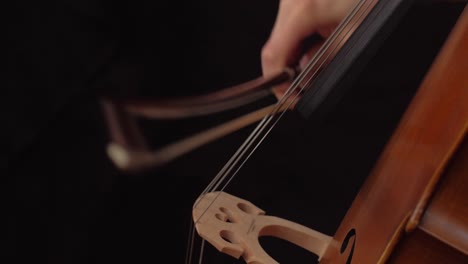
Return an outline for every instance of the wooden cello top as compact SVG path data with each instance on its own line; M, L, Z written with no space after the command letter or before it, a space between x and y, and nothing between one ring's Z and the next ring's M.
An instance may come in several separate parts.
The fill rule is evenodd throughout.
M458 149L467 144L462 144L465 139L468 123L468 49L468 9L462 14L403 117L396 131L381 156L372 173L364 184L335 234L334 239L320 263L383 263L389 260L393 263L428 263L426 259L412 260L398 259L393 251L400 242L400 239L415 231L426 233L455 251L450 256L461 263L468 260L468 213L466 204L468 200L467 185L466 155L463 162L458 162L451 175L458 178L445 181L439 186L448 166ZM460 150L456 160L463 160L460 156L468 151ZM453 188L440 190L441 186Z

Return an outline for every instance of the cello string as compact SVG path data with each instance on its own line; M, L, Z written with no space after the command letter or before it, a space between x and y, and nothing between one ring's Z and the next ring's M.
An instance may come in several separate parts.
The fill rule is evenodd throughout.
M216 190L223 180L225 183L221 190L221 191L226 188L237 173L258 147L262 143L266 137L285 113L285 110L278 116L276 115L277 111L275 113L268 116L268 124L273 118L277 117L275 121L269 128L263 136L259 141L249 153L246 158L244 158L242 162L227 181L225 180L229 173L233 167L228 169L220 182L215 185ZM289 102L287 109L296 101L298 100L300 94L310 83L314 78L318 71L316 71L309 78L304 86L300 88L300 92L295 94L294 98ZM349 19L353 18L355 15L366 1L366 0L358 2L360 3L359 8L353 9L356 12L352 12L352 16L348 16L348 21L344 22L343 25L349 25ZM201 218L214 202L219 194L218 194L207 207L203 213L199 217L196 222ZM300 86L296 85L291 85L287 92L289 98L292 94L290 91L295 89ZM318 67L322 67L332 53L331 51L327 56L321 63ZM282 99L279 104L284 105L287 101L284 100L286 94ZM345 36L338 41L340 42L346 39L346 35L350 33L349 29ZM312 68L317 61L316 59L315 62L309 64L308 68ZM328 43L324 51L330 47L332 43ZM308 75L304 75L300 78L301 82ZM253 139L257 139L260 134L258 132ZM340 30L334 31L341 33L344 27L341 27ZM236 164L241 157L237 157L234 163ZM247 149L244 149L241 154L244 155ZM265 126L263 126L260 132L264 131ZM324 52L321 52L321 55L318 55L318 58L322 56ZM248 147L250 147L253 142L249 142ZM332 51L339 47L337 44ZM335 40L338 34L335 34L334 36Z
M277 104L278 105L269 115L265 117L236 152L222 169L215 177L205 189L200 196L201 196L211 189L218 189L223 181L227 182L223 186L220 190L224 190L244 164L263 141L291 105L299 99L299 96L308 85L313 81L315 76L318 72L318 70L309 76L311 68L315 67L317 62L330 47L341 33L346 26L349 25L349 21L354 18L356 14L368 0L359 0L352 10L338 26L337 28L322 46L298 77L294 80L281 99ZM265 129L265 128L275 116L276 116L276 120L269 128L260 140L254 147L243 161L229 178L227 181L225 181L226 178L235 166L253 143ZM332 52L327 55L326 59L321 62L319 69L321 68L328 58L334 52ZM299 85L306 77L309 77L305 84L301 88ZM294 96L292 100L288 100L299 87L300 89ZM288 108L283 108L284 104L289 101ZM194 222L196 223L202 217L204 213ZM193 249L193 241L190 243L192 252ZM342 37L338 44L346 38L347 37ZM275 115L282 109L280 116ZM351 29L346 32L345 36L349 34ZM340 45L336 45L333 51ZM209 205L205 211L206 212L210 206ZM189 259L191 264L191 256Z
M327 61L327 60L330 56L336 49L340 47L341 42L348 39L348 36L352 33L351 30L356 24L359 19L364 15L365 15L367 10L371 7L370 2L371 4L372 0L360 0L362 1L362 3L360 7L361 9L363 5L367 1L368 5L363 9L356 10L359 11L363 10L365 12L363 12L355 19L353 25L352 23L351 27L339 41L330 54L327 55L326 59L322 61L323 62L319 65L319 69L322 69ZM309 86L315 81L315 76L318 74L319 70L318 70L314 72L313 73L307 80L300 90L299 93L301 93ZM299 98L300 97L295 97L296 103ZM305 73L309 75L310 72ZM353 17L355 16L357 12L356 12ZM311 64L307 65L310 66Z
M220 180L222 183L222 176L227 173L226 170L228 170L231 164L235 163L234 159L235 157L239 157L242 155L241 151L246 148L248 143L253 140L252 138L256 135L261 128L268 122L268 119L266 115L255 128L253 132L250 133L248 137L243 143L237 150L236 152L231 158L223 167L212 180L202 192L200 195L201 196L212 190L218 189ZM276 106L272 111L273 113L277 107L277 104ZM293 69L285 69L287 70L294 71ZM269 115L271 115L271 111L270 113Z
M276 117L276 121L271 125L265 134L251 151L241 164L235 171L227 182L222 189L224 189L245 163L257 148L260 144L266 137L282 116L284 115L285 111L282 112L280 116L275 115L280 107L277 107L273 114L268 115L268 121L266 124L270 123L273 118ZM314 78L318 71L316 71L308 80L306 85L300 88L300 92L295 95L288 105L287 110L291 104L299 98L299 95L305 88ZM286 94L278 104L279 105L284 105L286 102L285 98L290 97L292 93L292 91L298 87L297 83L292 85L291 85ZM362 1L358 2L357 8L353 9L352 15L348 16L347 22L342 23L342 25L348 25L350 19L354 17L357 12L367 0ZM222 181L224 181L228 175L227 173L231 172L233 166L230 167L222 177ZM247 149L253 144L252 140L247 146L241 153L241 156L245 154ZM308 68L314 67L317 60L315 62L309 64ZM303 80L308 74L304 74L298 79ZM325 60L322 60L321 67L326 61L326 59L333 53L330 53ZM259 137L260 133L256 133L256 134L253 138L254 140ZM240 158L240 156L235 159L234 165L236 165ZM263 132L266 126L264 124L259 132ZM220 182L214 186L217 190L221 182ZM324 51L330 47L331 43L327 43L327 47ZM202 217L204 213L197 219L199 220ZM324 52L321 52L322 54L317 57L322 56ZM341 32L344 26L340 28ZM344 40L346 38L342 38L340 41ZM336 39L337 34L333 37ZM337 45L334 49L335 49L339 46ZM205 211L210 207L209 205ZM217 199L215 198L212 203ZM351 31L349 30L347 34Z
M275 122L273 123L254 147L247 155L243 160L243 161L229 178L227 181L225 180L228 174L223 175L222 179L215 187L217 190L219 186L224 180L225 183L219 191L223 191L228 185L245 163L255 151L264 140L284 114L285 112L284 110L279 116L275 114L270 114L268 121L270 121L274 118L276 118ZM318 69L309 78L304 86L300 88L300 92L296 93L293 99L289 103L285 109L289 109L292 104L299 99L300 94L310 83L318 72ZM341 38L337 44L333 49L321 63L319 66L319 70L327 60L334 50L340 47L340 42L346 39L346 35L350 33L349 29L345 36ZM196 221L197 222L204 214L216 200L219 194L215 196L215 197ZM365 0L360 2L359 9L353 12L352 19L355 15L360 9L365 2ZM308 69L316 65L311 65L317 63L317 59L314 63L310 63ZM344 28L341 28L335 32L341 33ZM295 86L293 90L300 86L296 85L291 85L291 87ZM260 134L258 132L254 139L257 139ZM349 18L348 21L342 24L349 25ZM332 45L328 43L326 50ZM232 170L233 166L226 172L228 173ZM265 126L263 126L260 132L264 131ZM244 149L242 155L245 154L247 149ZM238 156L235 163L242 157ZM303 81L307 74L301 77ZM283 106L286 101L280 101ZM253 142L250 142L248 146L249 148ZM319 57L323 56L323 51ZM336 39L338 34L333 37ZM366 9L369 7L368 5Z
M233 159L236 157L241 155L240 153L252 139L254 136L263 125L266 121L267 118L263 118L260 122L255 128L254 130L243 143L237 150L233 156L231 158L223 167L217 174L214 178L203 191L200 195L201 196L212 190L215 190L219 184L220 183L217 182L222 181L222 176L227 172L225 171L229 168L230 164L234 162ZM195 205L196 207L197 203L196 201Z
M192 262L192 258L194 247L195 228L194 227L193 221L191 221L189 239L189 245L188 250L186 253L186 264L191 264ZM225 165L222 169L210 183L199 196L200 197L210 191L216 188L216 182L221 182L223 181L219 179L225 171L228 166ZM252 138L255 133L251 133L247 139L236 152L233 156L238 156L240 151L244 148L248 141ZM204 255L203 250L203 246L200 251L200 258L202 254L203 255ZM263 118L260 122L260 124L264 123L265 122L265 118ZM259 125L255 128L254 132L255 132L259 129L260 125ZM198 206L198 202L199 201L195 202L194 207ZM202 244L204 241L204 239L202 239ZM194 223L198 222L199 219ZM233 159L231 158L230 162Z
M212 181L205 189L201 194L201 195L205 194L211 190L219 189L219 182L223 182L223 175L228 174L231 170L231 166L235 165L246 150L251 144L249 143L255 139L257 134L262 131L267 124L271 122L272 116L276 114L282 107L286 101L291 95L297 87L297 83L302 82L307 75L303 73L301 77L301 74L290 87L295 87L287 90L285 94L282 98L278 103L278 107L272 110L272 113L265 117L262 121L250 135L237 151L216 176ZM325 43L317 53L303 72L306 72L315 65L316 62L323 54L333 43L339 34L335 34L328 38L329 41ZM340 24L339 28L335 32L341 33L343 29L349 22L349 21L359 9L366 0L362 1L362 0L358 2L358 3L352 11L350 16L347 17L344 22Z
M200 251L198 264L202 264L203 259L203 255L205 254L203 254L205 246L205 240L203 239L201 243L201 246Z
M195 237L195 232L194 223L193 221L189 221L190 223L190 229L188 240L188 245L192 245L189 247L187 247L186 252L185 260L185 264L190 264L193 257L192 258L193 252L193 248ZM202 254L202 253L203 252L199 253Z
M349 20L353 18L367 0L360 0L358 3L350 14L335 32L337 33L328 40L316 54L313 59L299 77L293 83L282 98L278 103L276 108L272 110L272 112L262 120L263 122L258 125L256 129L242 145L234 155L223 168L214 179L209 186L201 195L205 194L209 189L214 190L218 189L220 184L226 177L226 175L232 171L232 167L236 164L245 153L252 143L271 121L288 100L293 95L295 90L297 90L298 84L302 82L307 76L311 68L313 68L317 62L329 48L337 37L349 23ZM313 74L306 83L309 84L310 80L314 78L317 72ZM304 90L305 86L296 94L295 98ZM330 53L319 67L321 67L331 53ZM287 109L295 100L291 100ZM338 47L336 46L333 50L334 50Z

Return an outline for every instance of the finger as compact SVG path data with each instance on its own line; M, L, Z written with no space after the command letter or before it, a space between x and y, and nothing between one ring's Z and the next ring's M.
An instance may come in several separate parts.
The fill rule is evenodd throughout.
M303 53L302 57L300 59L298 64L300 71L303 71L316 55L322 45L323 45L324 41L323 40L317 43L316 43L309 47L307 51Z
M266 76L274 74L284 69L284 67L293 66L297 63L301 53L301 44L306 38L316 32L317 24L314 14L311 13L313 1L298 1L284 0L281 1L276 21L267 43L263 46L261 57L263 74Z
M300 71L303 71L307 66L320 48L324 41L323 41L316 43L309 47L308 50L304 53L299 61L298 66ZM276 98L279 100L283 97L290 85L290 83L284 83L273 88L272 91ZM297 93L295 92L291 94L295 95Z
M290 84L291 83L284 83L280 85L278 85L272 88L272 91L275 96L279 102L284 95Z

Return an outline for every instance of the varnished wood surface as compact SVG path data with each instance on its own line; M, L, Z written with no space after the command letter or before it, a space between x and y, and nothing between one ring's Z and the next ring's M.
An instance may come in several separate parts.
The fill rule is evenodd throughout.
M443 242L438 240L418 228L411 236L405 237L395 249L398 254L393 254L387 263L390 264L440 264L444 263L451 264L463 264L467 263L467 256Z
M402 224L416 208L428 187L439 177L466 133L468 121L468 76L466 72L468 60L467 46L468 12L465 10L427 75L371 174L361 189L337 231L331 244L320 263L349 263L372 264L384 262L392 249L391 244L399 237L394 235L401 231ZM348 245L340 250L347 236Z
M468 245L467 235L468 219L467 208L468 194L466 191L468 180L466 172L468 171L468 141L465 139L444 172L439 183L435 188L433 197L429 201L429 206L425 211L420 225L417 226L415 230L403 235L396 246L391 253L388 263L399 263L397 264L414 263L448 263L452 264L463 263L468 263L468 255L466 249Z
M454 159L449 166L434 195L430 202L429 206L425 212L419 228L461 252L466 256L466 260L468 263L468 169L468 139L465 139L464 143Z

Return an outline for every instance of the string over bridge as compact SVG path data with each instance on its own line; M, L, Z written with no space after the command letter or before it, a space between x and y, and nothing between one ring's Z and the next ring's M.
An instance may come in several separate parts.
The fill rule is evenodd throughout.
M236 197L224 192L211 192L205 194L198 199L195 204L192 212L196 230L200 236L220 251L233 257L238 259L242 256L246 263L265 264L274 264L279 263L264 251L259 242L259 237L264 236L272 236L288 241L309 251L321 258L333 238L299 224L278 217L265 215L264 211L248 201Z

